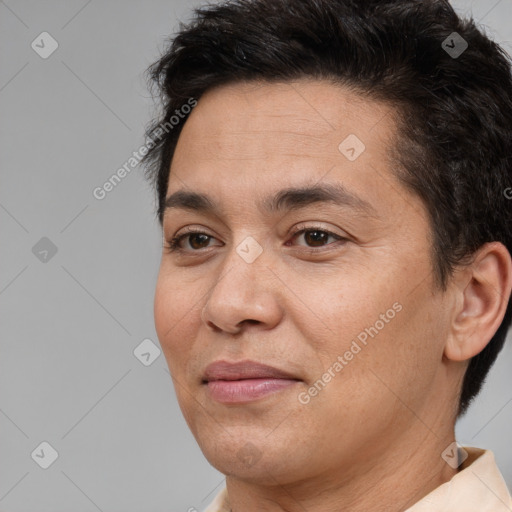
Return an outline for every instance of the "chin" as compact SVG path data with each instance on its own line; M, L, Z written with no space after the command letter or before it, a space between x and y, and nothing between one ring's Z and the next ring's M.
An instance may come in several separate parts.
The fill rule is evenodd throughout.
M200 436L196 438L205 457L214 468L225 475L256 484L269 486L290 481L300 478L299 474L295 475L292 470L293 464L293 454L298 451L288 448L287 444L272 436L266 437L269 431L265 430L260 439L256 433L250 435L246 432L242 435L236 436L224 431L222 436L215 438L209 436L210 440L201 440ZM307 465L305 461L295 461L298 468L304 469Z

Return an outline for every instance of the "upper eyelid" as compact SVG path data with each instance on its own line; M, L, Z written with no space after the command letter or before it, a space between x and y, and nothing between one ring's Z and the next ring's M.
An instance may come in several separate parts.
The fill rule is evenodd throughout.
M344 235L336 233L333 229L328 228L318 225L311 225L313 226L305 225L300 225L300 224L294 228L291 233L293 237L294 236L305 231L309 231L314 230L322 231L333 235L342 237Z
M306 225L300 225L300 224L291 231L291 235L294 236L304 231L308 231L313 230L323 231L333 235L343 237L344 235L336 233L334 230L318 225L314 225L310 226ZM180 233L181 229L171 238L177 238L191 234L204 234L212 238L218 238L214 235L209 234L204 228L190 228L186 227L184 232Z

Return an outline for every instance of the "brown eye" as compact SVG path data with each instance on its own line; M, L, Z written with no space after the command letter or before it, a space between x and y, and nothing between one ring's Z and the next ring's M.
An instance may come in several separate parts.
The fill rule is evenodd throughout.
M304 239L308 245L316 247L317 246L322 246L328 241L330 234L324 231L316 230L309 230L304 232Z
M211 237L205 234L201 233L193 233L187 235L189 242L190 247L194 249L201 249L207 247Z
M176 236L169 240L167 248L169 252L190 252L188 253L198 252L203 249L206 249L212 245L211 242L217 240L214 237L203 232L197 231L190 231Z
M303 242L299 242L296 245L309 247L311 248L327 246L333 244L328 240L337 241L346 240L345 238L332 232L323 229L313 228L303 229L295 233L293 239L296 241L301 241L303 238Z

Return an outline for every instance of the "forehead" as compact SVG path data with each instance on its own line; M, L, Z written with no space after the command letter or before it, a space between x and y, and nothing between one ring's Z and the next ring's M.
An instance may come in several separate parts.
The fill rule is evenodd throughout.
M380 211L402 211L411 200L409 193L396 179L389 161L388 150L395 134L394 111L390 106L356 94L340 86L324 81L303 80L289 83L236 83L215 88L202 96L183 127L171 164L167 196L181 190L190 190L211 196L216 204L236 218L247 220L251 209L255 211L259 202L285 188L309 186L321 183L341 183L347 190L364 199Z
M211 90L204 94L187 121L178 141L176 160L185 149L187 159L199 160L262 160L288 156L299 158L324 157L341 157L338 145L350 135L356 135L370 151L385 149L394 130L391 107L356 94L343 87L324 81L302 80L288 83L246 82L226 85ZM185 138L186 148L182 147Z

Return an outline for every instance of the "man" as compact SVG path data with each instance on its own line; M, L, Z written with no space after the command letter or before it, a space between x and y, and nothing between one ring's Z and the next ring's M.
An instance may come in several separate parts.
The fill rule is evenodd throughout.
M512 500L490 452L455 444L454 425L478 391L503 344L511 321L512 258L512 210L508 192L512 182L512 80L507 56L469 21L460 20L446 1L248 0L212 5L196 11L196 19L182 29L150 72L163 98L163 112L148 131L147 174L155 184L164 245L155 298L155 323L184 417L208 461L226 476L226 486L207 510L240 512L425 511L503 512L512 510Z

